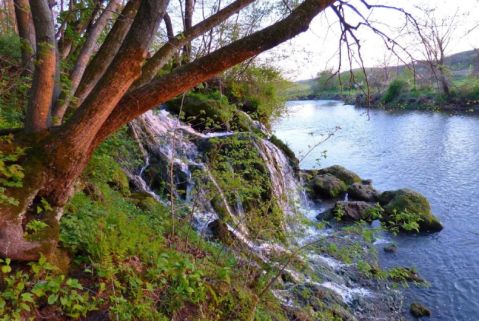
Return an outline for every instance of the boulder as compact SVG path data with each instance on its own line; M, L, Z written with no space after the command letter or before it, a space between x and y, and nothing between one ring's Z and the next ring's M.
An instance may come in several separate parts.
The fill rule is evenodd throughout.
M443 224L431 213L430 205L426 198L421 194L410 189L402 189L394 191L386 191L379 195L379 202L383 207L385 214L383 218L386 222L391 220L391 216L395 213L408 212L408 213L417 215L422 219L418 223L420 232L435 232L443 230Z
M417 302L413 302L411 305L410 310L411 312L414 316L419 318L420 317L426 316L430 317L431 316L431 312L430 309L429 309L423 305Z
M336 177L342 181L347 185L350 185L356 182L361 183L361 178L355 173L341 166L337 165L333 165L333 166L321 169L318 171L318 175L331 174Z
M356 182L355 182L347 189L348 197L351 199L368 202L377 202L380 194L381 193L376 190L370 185L364 185L360 183Z
M341 202L336 202L333 211L335 213L342 212L341 221L351 221L368 220L369 216L368 209L372 206L362 201L339 201Z
M346 192L346 187L342 180L339 179L331 174L325 174L323 175L318 175L310 181L310 186L312 197L317 199L322 198L332 198L336 197L341 194Z
M373 207L365 202L359 201L339 201L335 203L333 208L326 211L318 215L317 218L319 220L330 220L339 218L340 220L345 222L350 221L369 220L369 216L368 209Z

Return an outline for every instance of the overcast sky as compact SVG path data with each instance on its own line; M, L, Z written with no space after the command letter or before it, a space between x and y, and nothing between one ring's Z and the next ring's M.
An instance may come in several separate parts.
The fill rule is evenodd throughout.
M315 18L309 30L285 44L281 46L265 57L273 57L279 67L285 70L288 78L292 80L309 79L316 76L319 71L329 68L337 68L339 63L338 52L338 42L340 31L337 18L332 10L328 9L325 13ZM448 25L442 32L450 26L451 16L457 13L451 42L446 49L447 55L479 47L479 27L473 29L479 22L479 0L412 0L390 1L369 0L369 4L388 4L394 6L400 6L410 13L420 22L424 21L426 17L423 11L418 9L417 6L436 10L431 14L439 22L445 19ZM399 33L396 28L404 25L404 15L394 10L382 9L367 10L359 2L354 0L349 2L358 7L364 15L368 16L371 21L375 21L376 27L398 41L403 46L417 59L424 58L418 43L418 39L411 35L407 35L405 28ZM376 66L387 59L392 66L398 64L398 58L392 57L380 37L362 27L356 34L361 41L361 51L365 66L370 67ZM359 21L350 10L346 17L348 21L355 22ZM342 64L344 70L348 69L348 63L344 58ZM403 59L408 59L406 55L402 54ZM357 62L352 67L358 67ZM402 51L397 47L398 52Z

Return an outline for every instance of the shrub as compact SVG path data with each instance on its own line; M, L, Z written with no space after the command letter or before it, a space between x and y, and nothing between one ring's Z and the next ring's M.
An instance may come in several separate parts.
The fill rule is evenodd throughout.
M407 86L407 82L403 80L397 79L395 79L390 83L388 88L386 92L380 100L384 103L389 103L395 100Z

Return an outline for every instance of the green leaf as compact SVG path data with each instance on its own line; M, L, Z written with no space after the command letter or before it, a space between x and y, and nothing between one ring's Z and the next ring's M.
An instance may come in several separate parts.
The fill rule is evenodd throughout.
M12 270L13 269L9 266L7 265L3 265L5 266L2 266L1 271L6 274L11 272Z
M52 304L56 302L58 298L58 294L51 294L48 298L48 304L52 305Z
M23 310L30 311L30 307L26 304L24 303L20 303L20 306Z
M22 293L21 296L22 301L27 302L35 303L34 299L33 298L33 294L31 293ZM32 291L33 293L33 290Z

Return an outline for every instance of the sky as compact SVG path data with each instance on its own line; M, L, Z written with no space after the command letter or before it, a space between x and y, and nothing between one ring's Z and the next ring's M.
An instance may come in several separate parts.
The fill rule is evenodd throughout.
M337 17L331 9L327 9L324 13L314 19L309 30L277 48L261 58L274 60L277 66L284 70L286 78L294 81L314 78L320 71L330 68L337 69L340 61L338 52L340 31ZM375 4L399 6L412 15L420 23L427 21L427 16L423 9L431 10L430 15L438 23L444 21L445 27L439 29L441 33L451 31L451 39L446 49L447 55L479 47L479 0L403 0L399 1L385 0L369 0L368 4ZM404 15L396 10L386 9L367 10L358 0L352 0L348 2L356 6L377 28L399 43L416 59L424 59L423 47L419 45L417 34L411 27L399 30L404 24ZM401 58L391 54L384 44L383 39L366 28L361 27L356 33L361 45L361 54L365 67L374 67L386 62L391 65L401 64L401 59L410 61L409 56L396 46L396 51ZM358 22L357 15L350 11L346 11L346 19L354 24ZM349 64L343 47L342 70L349 70ZM353 61L352 68L358 67L359 63ZM359 55L355 54L356 60ZM455 14L456 18L452 19Z

